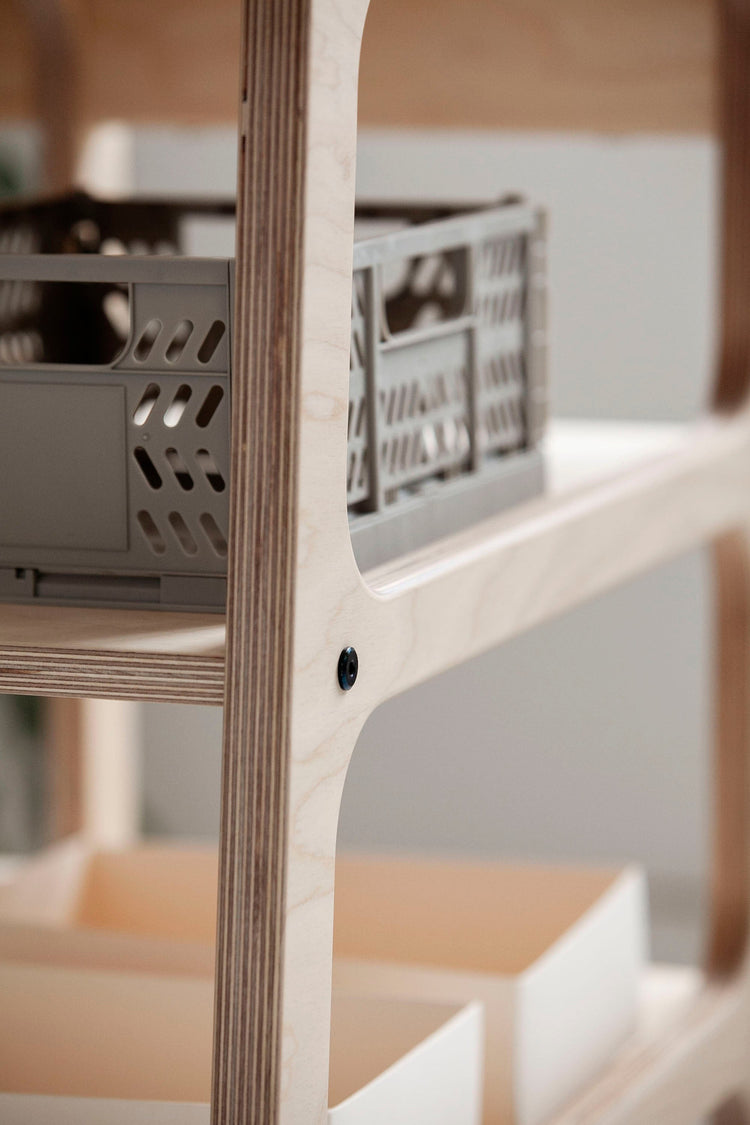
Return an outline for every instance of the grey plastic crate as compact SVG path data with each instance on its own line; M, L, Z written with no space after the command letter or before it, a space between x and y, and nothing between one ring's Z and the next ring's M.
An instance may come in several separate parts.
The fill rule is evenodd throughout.
M0 599L221 610L226 592L232 281L232 260L178 257L189 223L232 218L231 204L106 203L80 196L0 211ZM361 567L369 567L539 491L543 472L537 446L545 421L544 229L538 212L519 202L459 215L445 209L368 207L360 217L372 236L354 245L347 489L353 545Z

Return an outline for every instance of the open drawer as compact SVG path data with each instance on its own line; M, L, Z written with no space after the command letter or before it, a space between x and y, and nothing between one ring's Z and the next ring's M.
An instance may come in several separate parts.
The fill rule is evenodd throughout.
M153 1121L208 1123L212 1052L213 984L205 980L0 963L0 994L3 998L3 1017L0 1032L0 1119L7 1125L97 1121L98 1125ZM450 1006L337 994L333 995L329 1123L339 1125L478 1125L481 1115L482 1057L482 1006Z
M645 966L646 901L644 876L638 869L611 870L352 857L337 862L334 981L338 987L356 985L378 996L396 995L459 1003L478 998L484 1003L486 1024L485 1125L538 1125L594 1077L635 1027L639 984Z
M646 911L644 878L637 869L613 870L338 857L337 870L334 978L338 992L463 1005L479 998L486 1010L485 1121L490 1125L536 1125L593 1077L633 1028L645 950ZM78 841L70 841L23 865L13 882L0 890L0 961L61 967L82 966L202 978L209 983L213 975L217 864L216 850L192 846L144 845L125 852L92 852Z

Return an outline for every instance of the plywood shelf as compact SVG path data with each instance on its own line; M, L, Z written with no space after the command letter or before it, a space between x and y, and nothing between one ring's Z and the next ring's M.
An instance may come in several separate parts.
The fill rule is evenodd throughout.
M710 132L712 128L712 68L717 50L709 0L676 0L644 6L635 20L627 0L610 0L605 6L590 0L526 0L522 7L507 0L473 0L475 12L469 20L452 0L385 0L373 5L365 36L360 87L360 117L363 124L378 127L438 127L566 130ZM79 80L84 121L128 118L139 122L224 123L235 119L241 7L232 0L205 5L198 0L165 0L158 6L139 0L127 4L90 0L64 0L63 10L80 45ZM15 120L34 111L29 49L11 5L0 8L0 113ZM548 66L550 44L554 45L555 66ZM114 56L121 62L114 74L110 61Z
M727 421L711 418L682 427L619 426L609 423L564 424L553 428L550 437L550 486L545 496L367 575L372 590L382 599L378 609L388 636L392 676L379 692L392 695L477 655L693 547L744 523L748 516L747 481L750 470L750 426L744 414Z
M220 704L223 696L225 623L221 616L166 613L132 610L114 610L5 605L0 606L0 691L42 695L85 696Z
M547 1125L628 1125L647 1121L667 1125L683 1125L686 1121L702 1119L746 1082L748 1031L746 984L741 979L727 984L704 984L701 973L691 969L655 965L646 975L642 988L640 1024L634 1034L601 1075L564 1110L555 1116Z
M707 420L688 425L563 421L552 424L547 442L548 484L546 495L367 575L370 609L385 612L401 598L420 600L446 585L486 606L480 631L456 626L449 649L431 646L433 661L448 667L549 618L743 520L747 514L746 482L750 474L750 421L744 416L731 421ZM225 625L222 616L130 610L106 610L0 605L0 691L32 694L87 696L220 704L223 697ZM440 597L442 617L448 629L456 599ZM441 669L421 664L414 682ZM488 597L487 585L503 587L503 599Z

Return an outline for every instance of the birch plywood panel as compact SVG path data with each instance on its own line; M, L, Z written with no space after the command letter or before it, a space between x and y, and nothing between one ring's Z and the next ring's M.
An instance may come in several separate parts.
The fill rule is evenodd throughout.
M589 130L708 131L712 128L712 64L714 47L711 4L700 0L674 0L670 3L624 0L477 0L458 4L450 0L373 0L365 32L360 90L361 123L374 126Z

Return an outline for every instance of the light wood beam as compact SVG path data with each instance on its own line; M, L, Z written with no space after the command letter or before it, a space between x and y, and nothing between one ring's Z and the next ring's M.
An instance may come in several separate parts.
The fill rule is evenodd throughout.
M17 0L10 6L23 26L20 30L21 46L25 46L31 66L31 103L42 134L42 191L55 193L71 189L75 181L80 108L78 96L78 84L81 62L77 55L82 46L75 32L66 0ZM10 32L10 45L17 37ZM15 70L11 64L11 76Z
M360 123L369 127L431 127L629 132L710 132L713 128L713 76L716 48L712 0L493 0L376 0L364 32ZM61 0L76 31L83 118L87 126L108 119L205 124L236 121L236 78L240 54L239 4L232 0L163 0L157 5L144 0ZM28 57L10 5L0 6L0 117L33 117L34 102Z

